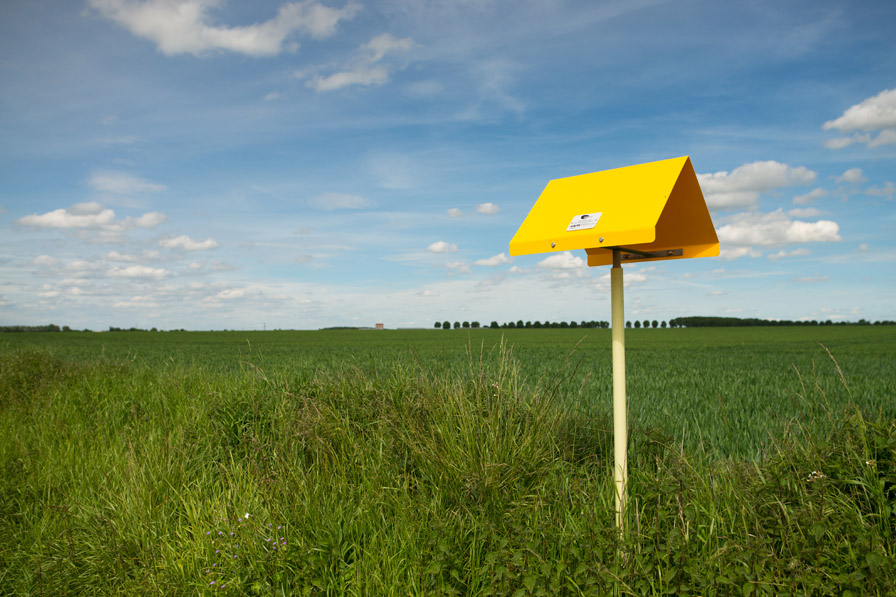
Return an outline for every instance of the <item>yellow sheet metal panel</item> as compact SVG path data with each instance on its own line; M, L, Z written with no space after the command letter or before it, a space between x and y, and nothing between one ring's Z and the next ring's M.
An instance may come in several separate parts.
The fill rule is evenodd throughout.
M689 158L683 165L655 228L657 234L652 242L641 244L621 244L626 248L661 255L656 257L648 258L635 254L632 258L641 261L675 259L715 256L719 254L720 246L711 218ZM603 249L587 248L589 266L607 265L612 263L612 252Z
M649 257L631 254L632 258L643 260L666 259L718 255L719 244L689 157L676 158L550 181L510 242L510 254L517 255L583 249L588 252L588 265L603 265L612 263L612 252L605 248L624 247L643 252L669 251Z

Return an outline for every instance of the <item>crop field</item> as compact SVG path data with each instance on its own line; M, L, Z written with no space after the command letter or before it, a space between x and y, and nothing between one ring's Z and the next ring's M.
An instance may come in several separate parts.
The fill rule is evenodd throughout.
M626 331L630 435L630 503L623 537L613 527L610 331L599 329L205 332L24 333L0 337L0 594L279 595L516 595L696 594L893 595L896 571L896 326L816 326L771 328L639 329Z

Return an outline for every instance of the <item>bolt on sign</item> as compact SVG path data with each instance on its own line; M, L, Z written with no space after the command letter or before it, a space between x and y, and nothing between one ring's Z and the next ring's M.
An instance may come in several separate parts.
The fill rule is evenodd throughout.
M720 244L689 156L670 159L553 180L549 182L510 242L509 251L512 256L561 251L586 250L588 266L611 265L611 289L614 407L614 477L616 493L616 525L624 533L627 498L627 457L628 435L625 383L623 284L621 263L718 256L720 252Z

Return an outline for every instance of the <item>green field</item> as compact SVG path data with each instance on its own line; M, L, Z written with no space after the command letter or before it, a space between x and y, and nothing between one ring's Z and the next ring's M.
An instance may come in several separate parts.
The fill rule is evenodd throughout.
M610 331L593 329L264 332L154 332L2 334L0 343L0 594L345 594L598 595L611 594L889 594L896 581L896 462L896 326L833 326L825 327L626 330L631 439L631 504L627 536L620 540L613 525Z

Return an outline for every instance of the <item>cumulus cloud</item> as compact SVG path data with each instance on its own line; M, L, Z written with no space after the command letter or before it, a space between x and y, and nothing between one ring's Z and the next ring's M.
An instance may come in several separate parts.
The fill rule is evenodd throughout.
M68 208L54 210L44 214L32 214L18 219L17 223L24 226L43 228L102 228L111 224L115 217L114 210L104 208L101 204L94 202L76 204Z
M878 95L868 98L846 110L839 118L826 122L823 126L824 130L836 129L842 132L849 132L859 130L871 131L896 126L896 89L882 91Z
M82 202L67 208L54 210L43 214L33 214L17 219L16 223L22 226L51 229L89 229L109 231L120 231L132 227L153 228L166 220L165 215L158 212L149 212L137 218L126 218L122 220L116 220L114 211L97 202Z
M824 197L828 195L828 191L824 189L820 188L816 188L806 194L800 195L793 198L793 203L798 205L803 204L807 204L812 202L820 198Z
M805 248L798 248L790 251L782 250L775 254L768 255L768 259L774 261L785 258L790 257L806 256L810 254L809 250Z
M792 219L780 209L770 213L744 213L730 218L729 222L716 230L721 243L745 247L768 246L814 242L834 242L840 240L838 223L827 220L819 220L815 222L808 222Z
M288 42L289 38L298 32L317 39L323 39L334 34L340 21L352 18L360 9L360 5L351 2L338 10L309 0L283 4L275 17L264 22L241 26L228 26L215 24L210 11L221 4L219 0L147 0L140 2L133 0L88 0L89 5L102 16L127 30L134 35L155 43L159 51L168 56L191 54L198 57L213 51L227 51L256 57L277 55L286 50L297 50L298 44Z
M863 175L863 172L861 168L856 167L847 170L840 176L836 178L836 182L841 183L847 183L854 184L868 181Z
M893 200L896 193L896 186L892 181L887 181L880 187L872 187L866 190L865 193L870 196L875 196L884 197L889 200Z
M216 248L219 244L211 238L201 241L197 241L192 239L186 235L179 236L160 240L159 244L163 247L171 249L177 249L189 251L206 250Z
M758 161L740 166L731 172L723 171L712 173L698 174L699 181L709 207L724 209L732 208L755 207L758 203L760 193L783 187L812 184L817 177L817 173L802 166L796 167L774 161Z
M512 261L506 254L502 252L497 255L487 258L479 259L474 262L475 265L486 266L492 267L508 263Z
M443 253L456 252L458 249L457 245L443 241L437 241L428 246L428 251L435 253Z
M751 247L725 247L723 246L720 251L719 258L723 260L731 260L746 256L753 257L759 257L763 254L761 252Z
M498 206L491 202L487 202L477 205L475 209L478 213L488 215L492 215L496 214L501 210Z
M230 300L242 298L246 295L246 291L242 289L227 289L221 291L215 295L215 298L227 300Z
M167 270L160 268L155 268L139 265L131 265L129 266L113 268L107 271L107 277L128 278L140 278L161 279L166 277L170 274Z
M103 171L94 174L89 180L88 183L92 188L98 191L118 195L129 195L160 192L166 190L167 186L157 183L119 171Z
M47 255L41 255L32 259L31 262L32 264L45 267L51 267L57 264L57 260L51 256Z
M167 218L165 215L159 212L149 212L137 218L133 219L129 218L126 220L126 224L131 224L134 226L141 228L153 228L165 222Z
M66 264L64 268L67 274L76 277L82 277L87 276L100 269L100 265L94 262L83 260L76 260Z
M460 217L463 215L463 211L457 208L451 208L446 211L448 216L453 218Z
M569 250L549 256L541 261L536 265L540 268L548 270L566 270L582 268L586 265L585 260L580 257L573 255Z
M863 143L869 147L873 147L889 144L896 144L896 89L882 91L878 94L848 108L839 118L824 123L823 130L830 130L835 129L842 133L848 133L858 131L866 131L851 136L832 139L825 143L826 147L833 149L839 149L855 143ZM871 135L872 131L879 131L876 136Z
M359 47L353 59L340 70L327 76L315 75L306 84L319 92L337 90L355 85L364 86L379 86L386 83L394 70L405 68L402 58L416 45L412 38L396 38L389 34L380 34ZM305 72L298 72L294 74L300 78L305 76Z
M448 262L444 265L448 268L458 273L471 273L471 268L467 263L463 262Z
M309 206L319 209L328 210L351 209L361 209L372 206L372 202L368 198L358 195L339 193L327 193L314 197L308 201Z
M152 297L146 296L137 296L127 300L119 301L114 304L114 308L157 308L159 305L158 301Z

